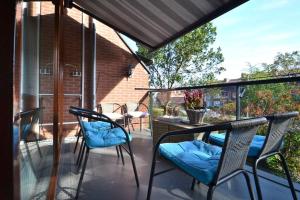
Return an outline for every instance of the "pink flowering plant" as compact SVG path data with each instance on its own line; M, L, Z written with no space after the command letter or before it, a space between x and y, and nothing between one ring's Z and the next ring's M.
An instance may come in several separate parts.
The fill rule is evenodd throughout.
M186 109L197 110L202 109L204 108L203 101L203 94L202 90L193 90L191 91L185 91L184 94L184 100Z

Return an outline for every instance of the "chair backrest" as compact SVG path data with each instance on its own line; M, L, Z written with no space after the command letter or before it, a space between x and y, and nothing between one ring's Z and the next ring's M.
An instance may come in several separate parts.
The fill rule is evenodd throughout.
M263 124L267 123L267 119L263 117L261 118L257 118L230 122L230 126L227 130L225 138L225 142L223 147L221 156L218 167L218 170L214 181L217 183L221 179L225 178L238 171L243 169L247 158L249 148L252 140L257 131L258 127Z
M260 156L261 156L275 152L279 151L280 147L281 147L284 136L288 131L288 127L292 119L298 116L299 112L287 112L285 113L280 113L272 115L266 117L269 121L268 131L266 137L263 147L259 155Z
M76 116L78 121L81 126L82 120L84 117L90 121L102 121L112 123L110 124L115 125L115 123L108 117L104 115L91 110L81 108L72 106L71 105L69 109L69 113L70 113Z
M34 112L32 120L32 125L34 125L38 123L40 119L41 115L42 108L41 110L41 108L38 108L34 109Z
M30 132L31 131L32 131L34 124L38 123L40 115L40 108L36 108L34 109L33 109L21 112L17 114L15 118L16 120L20 119L20 131L21 139L27 140L26 139L27 137Z
M97 117L98 114L100 114L94 111L82 108L71 106L70 105L69 112L69 113L73 114L78 120L79 122L82 118L86 118L89 119L93 118L94 115L95 117L95 121Z
M122 113L122 106L120 104L114 103L102 103L97 106L97 111L100 113L112 113L117 112Z
M139 103L133 102L127 102L126 105L126 111L129 112L137 111L139 106Z

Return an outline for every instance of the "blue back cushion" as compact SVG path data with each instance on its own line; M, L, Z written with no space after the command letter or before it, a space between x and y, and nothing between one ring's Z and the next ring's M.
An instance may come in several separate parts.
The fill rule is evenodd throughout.
M265 140L265 136L259 135L255 135L251 143L250 148L248 154L249 157L257 157L261 151L262 148ZM209 141L214 144L221 146L223 146L225 139L225 134L213 133L209 135Z

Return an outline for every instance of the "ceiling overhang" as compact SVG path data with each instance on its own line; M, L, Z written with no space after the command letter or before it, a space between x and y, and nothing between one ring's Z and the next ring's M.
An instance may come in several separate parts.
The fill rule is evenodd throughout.
M75 0L69 5L77 8L103 23L109 26L119 32L144 45L153 49L156 49L161 47L173 40L212 20L217 17L246 2L248 0L151 0Z

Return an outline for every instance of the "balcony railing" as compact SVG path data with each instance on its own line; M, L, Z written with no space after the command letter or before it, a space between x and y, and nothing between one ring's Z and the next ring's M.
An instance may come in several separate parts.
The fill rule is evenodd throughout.
M204 118L204 123L211 123L220 122L266 115L277 112L296 111L300 111L300 74L290 74L273 78L268 78L257 80L244 80L237 82L226 82L189 87L181 87L169 89L160 89L136 88L136 90L148 90L151 97L151 110L153 118L161 117L164 115L173 115L172 110L179 109L179 113L176 113L177 117L184 120L187 118L184 106L184 91L193 90L202 90L204 93L204 100L206 103L207 112ZM290 127L289 133L285 139L283 151L293 175L294 181L300 182L300 162L299 158L300 154L300 142L298 138L300 137L299 120L299 116ZM268 160L263 166L264 170L272 172L282 177L281 168L276 157ZM263 127L259 134L263 134L267 131ZM165 112L169 110L171 112Z

